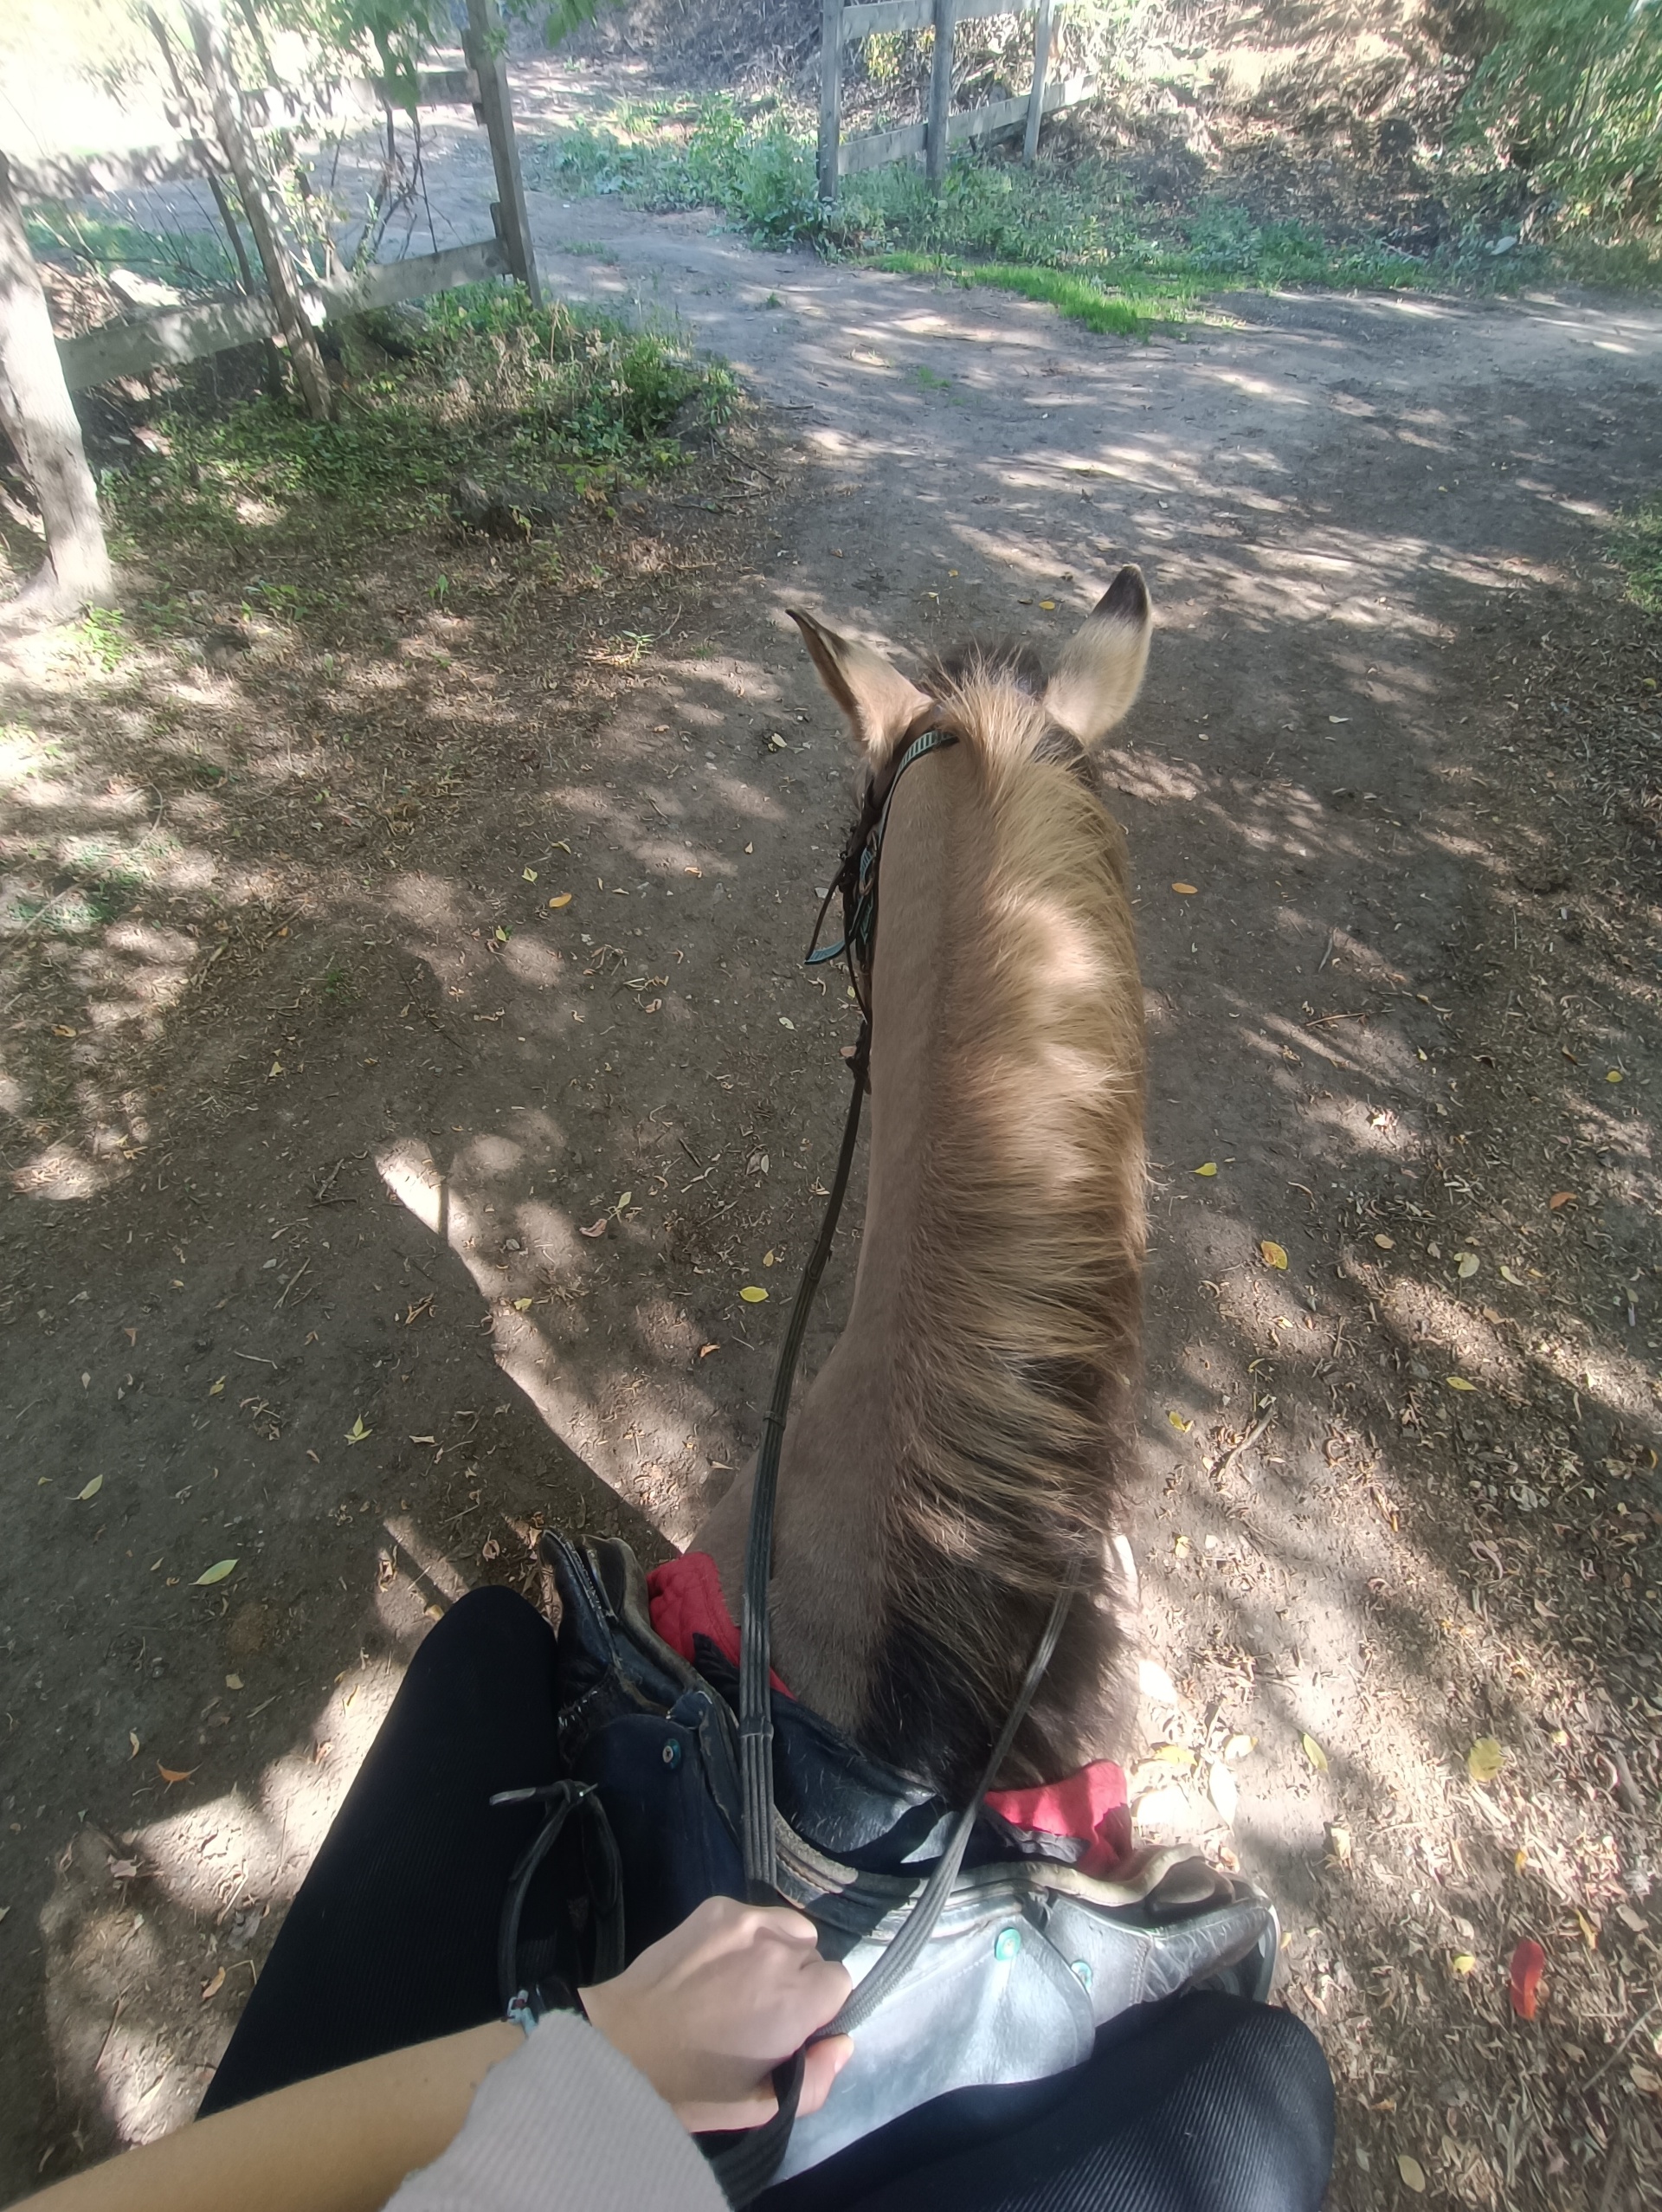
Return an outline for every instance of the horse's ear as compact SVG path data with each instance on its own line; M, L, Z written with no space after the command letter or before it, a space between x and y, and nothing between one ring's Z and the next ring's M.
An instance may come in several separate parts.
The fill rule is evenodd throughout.
M786 609L802 634L822 682L848 720L857 743L873 762L886 754L918 714L930 705L929 698L880 655L863 645L836 635L797 609Z
M1132 564L1122 567L1111 585L1066 649L1045 693L1044 705L1052 719L1089 748L1121 719L1137 697L1146 667L1152 620L1149 593L1140 570Z

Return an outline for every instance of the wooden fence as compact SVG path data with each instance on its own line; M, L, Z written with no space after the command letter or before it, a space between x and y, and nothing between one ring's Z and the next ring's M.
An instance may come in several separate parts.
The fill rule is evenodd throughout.
M1033 160L1043 118L1089 98L1094 87L1088 78L1051 81L1052 0L1036 0L1032 84L1028 94L963 113L951 113L953 34L956 23L1027 10L1002 0L823 0L817 190L822 201L836 199L840 177L924 153L927 176L935 184L944 178L951 145L1023 131L1025 159ZM935 34L927 119L843 142L841 139L842 58L847 45L872 35L932 27Z
M290 281L306 324L315 326L328 316L409 300L499 274L514 276L539 306L540 291L527 218L495 0L468 0L465 69L418 73L417 107L471 103L491 145L498 196L491 209L494 235L428 255L376 264L340 280L319 280L276 243L274 269L263 232L275 219L258 177L238 174L237 181L264 264L268 286L105 326L57 344L66 384L74 391L275 336L293 336L281 288ZM95 191L131 189L201 175L217 182L225 156L199 138L182 138L173 145L35 160L10 157L10 168L20 197L39 200L86 197ZM335 121L384 113L387 88L367 79L320 89L302 110L286 92L269 89L233 92L230 134L245 141L256 132L302 127L320 116Z

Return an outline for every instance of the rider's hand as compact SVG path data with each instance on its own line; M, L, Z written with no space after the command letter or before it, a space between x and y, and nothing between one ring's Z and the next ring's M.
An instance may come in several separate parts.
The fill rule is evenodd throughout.
M690 2131L746 2129L766 2120L776 2107L770 2073L836 2014L853 1986L845 1968L818 1957L813 1923L793 1909L749 1907L725 1897L712 1897L613 1980L580 1992L592 2025L648 2079ZM800 2112L817 2111L853 2049L851 2038L839 2035L808 2048Z

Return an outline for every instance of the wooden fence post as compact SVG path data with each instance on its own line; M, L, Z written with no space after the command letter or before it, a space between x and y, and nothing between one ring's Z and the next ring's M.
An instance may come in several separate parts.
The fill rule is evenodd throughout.
M949 122L951 103L956 0L934 0L934 26L935 42L930 87L930 98L925 149L926 174L931 184L939 185L945 175L949 148Z
M542 300L529 227L512 118L511 95L503 50L500 18L494 0L467 0L467 56L479 82L478 111L486 131L492 152L499 197L492 208L493 220L508 256L512 272L525 287L533 308L541 308Z
M838 198L841 72L843 45L841 19L843 0L822 0L821 75L817 171L819 200L830 203Z
M1033 77L1024 139L1023 160L1030 164L1035 160L1042 120L1051 49L1051 23L1052 0L1039 0L1034 33Z
M185 10L209 100L216 134L236 182L244 212L253 232L279 326L287 346L294 377L307 411L314 421L327 422L332 415L331 387L304 303L297 274L250 138L245 128L221 32L201 6L187 4Z
M10 439L38 502L45 540L45 558L36 575L0 611L0 628L10 630L58 620L110 595L113 577L94 487L53 333L48 307L32 256L6 158L0 152L0 423Z

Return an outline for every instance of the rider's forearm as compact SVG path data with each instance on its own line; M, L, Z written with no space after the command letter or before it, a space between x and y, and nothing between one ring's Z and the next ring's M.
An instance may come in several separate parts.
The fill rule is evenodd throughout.
M192 2124L154 2144L136 2148L41 2192L13 2212L378 2212L408 2175L436 2159L460 2131L477 2086L491 2067L523 2044L520 2029L498 2021L293 2085Z

